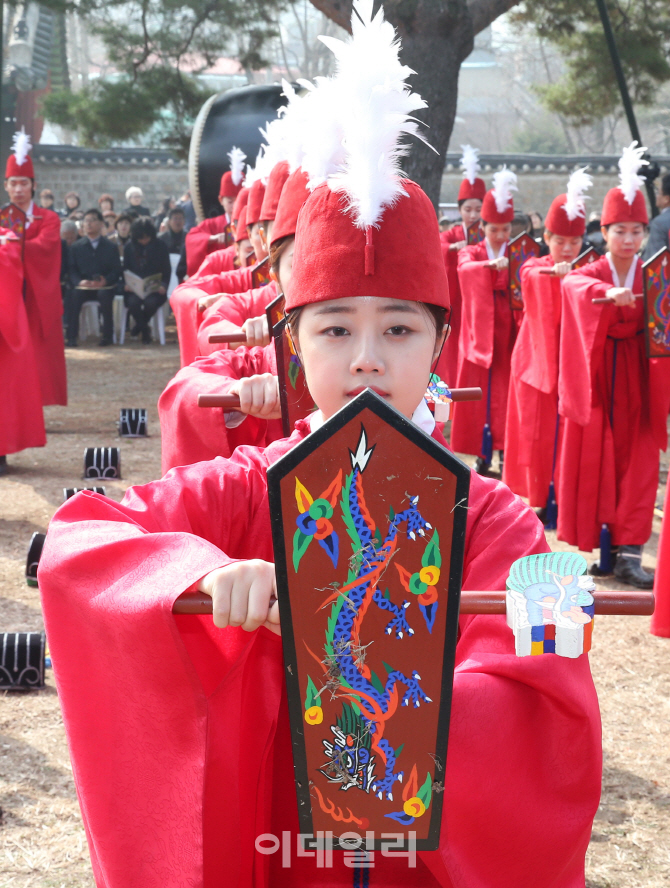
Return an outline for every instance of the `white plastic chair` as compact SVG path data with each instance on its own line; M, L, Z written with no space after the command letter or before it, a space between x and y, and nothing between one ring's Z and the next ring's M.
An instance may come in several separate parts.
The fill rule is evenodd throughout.
M166 314L170 304L166 301L154 314L150 321L150 325L153 335L158 337L161 346L166 345L165 330L165 324ZM128 309L124 304L121 314L121 322L119 338L119 344L123 346L125 339L125 335L127 323Z
M100 323L99 310L100 306L98 301L91 300L83 302L80 312L79 334L82 340L92 336L98 337L100 334Z
M168 300L171 294L178 284L176 271L180 258L180 253L170 253L169 255L171 267L171 276L167 292Z

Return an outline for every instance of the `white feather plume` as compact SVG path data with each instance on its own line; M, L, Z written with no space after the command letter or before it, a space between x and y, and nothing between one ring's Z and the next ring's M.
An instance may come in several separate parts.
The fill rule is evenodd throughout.
M513 196L513 192L518 191L517 184L517 178L514 172L503 166L503 169L496 172L493 177L493 186L492 191L496 206L497 212L503 214L512 204Z
M425 141L418 131L418 123L409 115L427 104L408 88L405 81L413 71L399 62L400 45L392 25L384 20L382 8L373 18L373 0L354 0L352 18L352 36L345 41L323 36L319 38L335 55L337 60L335 82L346 104L346 113L341 114L342 140L345 156L336 175L329 180L331 187L344 192L348 199L347 211L351 213L355 225L363 230L371 226L378 227L385 208L392 206L406 193L402 185L401 159L409 149L400 141L403 135L414 135Z
M12 150L16 158L16 162L20 166L25 162L32 147L30 136L25 131L23 127L22 127L21 131L15 132L12 141Z
M481 171L481 167L479 163L479 150L469 145L462 145L461 148L463 152L460 163L464 173L464 177L468 180L471 185L474 185L476 178Z
M240 149L234 146L228 154L228 156L230 163L230 169L232 180L234 185L237 186L241 183L244 173L244 163L246 159L246 154Z
M254 166L247 164L245 178L244 177L243 187L248 188L256 181L262 178L262 162L263 148L261 147L258 152Z
M584 167L573 172L569 179L567 187L566 202L563 206L569 220L572 221L579 217L584 218L586 213L585 202L585 193L592 185L593 181L591 176L586 171L588 167Z
M639 147L637 141L633 141L629 147L624 147L622 155L618 162L619 168L620 189L629 205L633 204L637 191L641 188L645 181L643 177L638 174L639 169L650 162L642 158L643 154L647 151L647 147Z

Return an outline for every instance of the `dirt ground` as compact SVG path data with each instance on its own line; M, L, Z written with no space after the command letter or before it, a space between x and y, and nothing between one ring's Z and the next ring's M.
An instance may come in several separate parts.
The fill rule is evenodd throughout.
M83 454L85 446L121 446L122 481L106 481L107 495L120 500L126 487L160 476L160 432L155 401L180 364L173 330L167 345L145 347L133 344L120 348L83 347L68 352L69 406L47 408L48 447L9 457L11 472L0 480L0 631L41 630L42 624L38 592L25 584L24 573L27 548L32 532L43 531L62 499L63 487L82 486ZM602 708L604 758L603 797L594 826L587 864L587 888L660 888L670 883L670 641L649 635L649 618L600 617L597 625L591 662ZM0 888L94 888L52 671L48 670L45 690L7 693L0 700ZM150 438L118 439L116 425L121 407L148 407ZM645 564L653 567L660 523L656 518L652 540L645 551ZM667 478L668 454L663 458L662 486ZM549 533L549 541L553 548L565 548ZM660 487L657 506L663 507Z

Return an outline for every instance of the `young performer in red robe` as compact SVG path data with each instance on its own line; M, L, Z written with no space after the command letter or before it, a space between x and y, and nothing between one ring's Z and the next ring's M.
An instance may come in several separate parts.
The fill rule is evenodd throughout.
M21 257L21 243L18 237L8 229L0 229L0 347L0 390L2 394L0 401L0 476L8 471L6 456L31 447L43 447L46 441L39 377L23 294L23 265Z
M390 887L575 888L584 885L584 857L600 792L600 731L597 704L586 655L573 660L551 657L515 658L513 636L502 616L463 617L457 650L440 850L419 853L415 869L403 859L377 856L373 872L351 871L337 852L329 869L317 868L314 857L267 857L256 852L256 839L270 832L296 847L298 824L272 560L266 468L366 386L384 391L391 405L440 440L423 398L431 367L441 347L449 298L434 208L416 184L392 178L398 160L385 140L383 158L372 158L368 167L386 174L369 201L350 181L347 195L323 184L306 200L296 232L296 255L287 306L310 389L320 409L311 422L299 421L293 436L265 449L239 448L232 457L172 471L161 481L128 491L122 503L82 492L63 505L52 522L40 566L40 588L78 791L98 885L113 888L229 885L233 888L341 888L366 881ZM470 493L464 567L464 588L502 588L512 559L547 549L538 520L503 484L473 476ZM172 617L171 604L182 591L196 586L213 595L214 619ZM399 122L418 105L407 91L396 89ZM382 31L401 73L391 28ZM372 95L389 107L388 81ZM367 29L371 4L356 3ZM368 64L371 71L388 71L389 65ZM359 107L350 122L366 119ZM362 104L374 122L370 100ZM357 73L362 61L351 52Z
M561 281L572 269L572 264L580 252L585 231L584 191L591 185L591 177L579 169L570 178L566 194L559 195L552 203L545 222L544 239L550 250L549 256L528 259L520 269L524 307L523 318L511 359L511 373L505 433L505 457L503 479L515 493L528 498L530 505L544 510L550 507L549 522L555 530L555 472L560 433L558 406L558 362L561 304Z
M651 633L661 637L670 638L670 520L668 516L670 512L670 484L666 484L666 491L662 525L658 543L657 564L654 581L654 592L656 604L654 614L651 621Z
M62 321L63 307L60 280L61 257L60 220L57 214L51 210L35 206L34 197L34 169L29 153L31 140L23 131L14 136L15 150L6 161L5 186L11 203L27 215L23 249L25 303L40 382L42 405L67 405L67 384Z
M459 341L459 365L456 387L480 386L483 393L482 401L454 404L450 443L455 451L477 455L477 472L484 473L490 468L493 449L503 451L511 356L518 326L510 305L507 247L514 215L512 191L516 189L516 175L504 169L494 175L494 188L485 195L482 208L482 223L486 237L481 244L463 248L458 254L458 269L462 298L461 330Z
M464 177L459 189L458 198L459 211L463 222L440 234L448 280L451 304L450 315L450 333L435 371L448 384L455 386L457 377L458 367L459 342L461 322L461 294L458 276L458 255L460 250L467 245L467 228L480 221L482 204L486 191L485 181L477 176L480 171L478 160L478 151L468 145L464 145L461 162L464 172Z
M219 192L219 198L223 211L222 215L205 220L191 229L186 236L187 273L190 277L195 274L208 254L221 249L229 245L232 238L231 221L235 200L242 186L244 155L237 149L233 148L229 155L231 162L231 170L227 171L222 175ZM237 154L233 159L233 152L238 152L242 157L242 161L237 163Z
M658 481L659 451L667 447L666 423L670 398L670 361L646 359L643 299L641 260L638 256L648 219L639 173L642 150L633 144L620 158L621 185L607 192L600 221L609 252L600 259L569 274L564 280L559 381L560 413L566 418L560 456L558 538L587 551L601 545L601 570L607 572L610 545L615 548L614 573L621 581L643 588L652 588L653 577L641 567L642 548L650 536ZM604 304L594 304L594 298L609 300Z

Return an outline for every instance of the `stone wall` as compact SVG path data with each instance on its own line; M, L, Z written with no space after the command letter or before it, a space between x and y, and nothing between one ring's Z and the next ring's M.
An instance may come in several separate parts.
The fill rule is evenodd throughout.
M144 193L143 204L151 209L152 213L157 211L163 199L169 196L179 199L188 188L187 165L174 159L168 152L127 149L104 151L93 151L68 147L36 145L33 152L37 191L48 187L54 192L57 209L63 207L65 194L69 191L75 191L80 195L82 208L96 207L99 196L103 193L111 194L115 202L115 208L119 210L127 206L125 190L132 185L140 186Z

